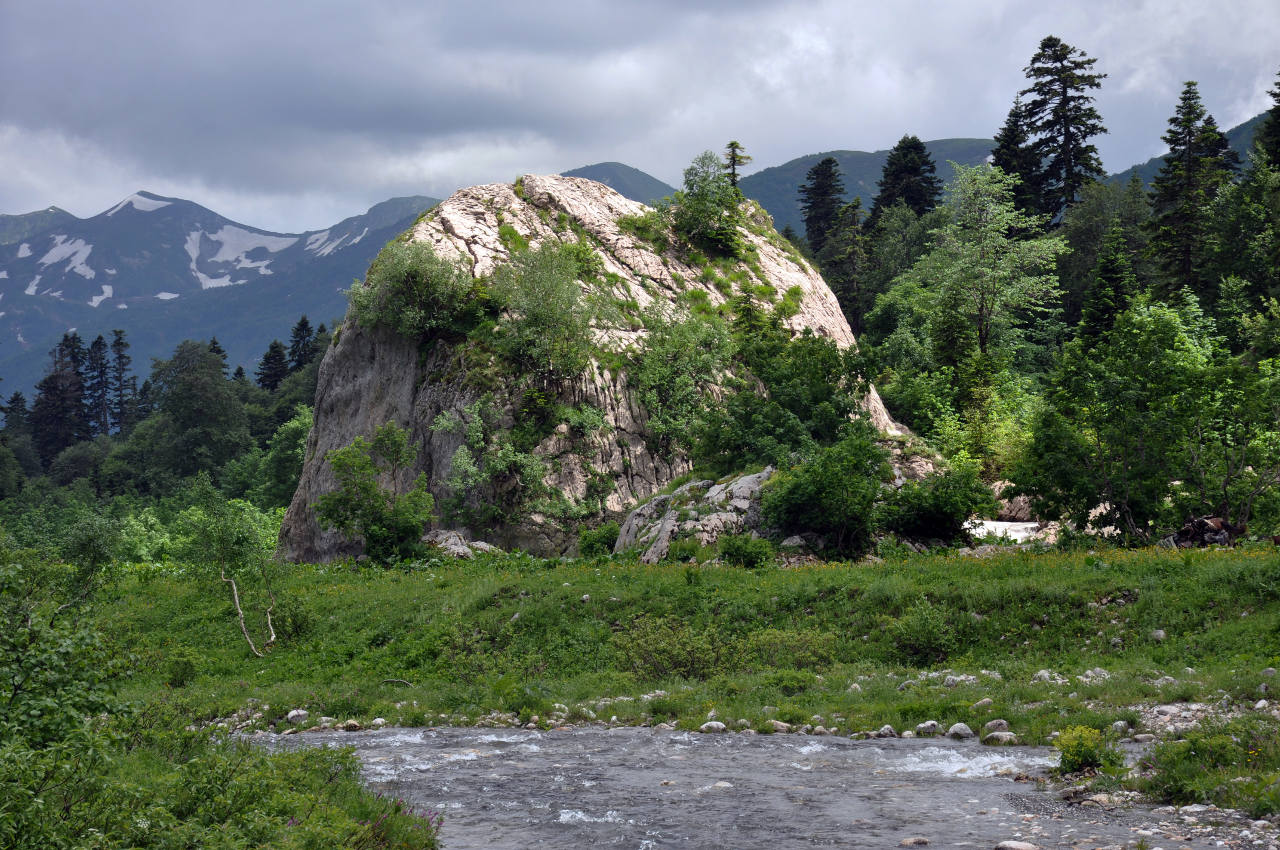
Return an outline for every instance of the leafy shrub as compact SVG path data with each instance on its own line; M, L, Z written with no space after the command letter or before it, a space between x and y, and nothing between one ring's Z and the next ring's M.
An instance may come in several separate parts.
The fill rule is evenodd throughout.
M1280 790L1274 778L1280 773L1280 734L1275 720L1264 716L1235 719L1224 723L1210 724L1185 731L1183 740L1162 742L1156 746L1145 762L1151 773L1141 782L1142 789L1171 804L1212 803L1220 806L1247 809L1254 818L1280 813ZM1231 781L1247 773L1257 775L1249 782Z
M626 630L612 636L612 643L622 662L621 666L633 672L645 682L674 676L696 679L706 679L720 671L719 655L712 634L692 631L687 624L674 617L655 617L644 614L633 621Z
M508 315L498 326L493 342L500 354L512 364L546 381L557 381L575 377L583 372L589 363L592 347L590 327L591 314L583 298L578 280L582 273L580 250L561 243L548 241L537 249L513 255L511 262L497 269L492 288L495 296L506 308Z
M763 687L777 691L781 695L789 697L794 696L805 691L815 683L817 677L812 673L796 670L783 670L766 675L761 682Z
M767 486L763 495L762 508L766 519L784 532L814 531L828 536L828 546L839 551L862 551L869 545L873 528L873 511L881 480L887 473L886 453L877 444L877 434L872 426L860 420L850 423L841 440L831 447L819 450L812 459L792 469L779 473Z
M788 631L766 628L751 633L739 646L739 657L743 665L757 669L764 668L811 670L826 667L834 661L836 637L833 633L811 629Z
M909 481L886 497L880 508L880 523L883 528L910 538L936 538L951 540L962 534L965 522L974 514L991 515L998 507L990 488L979 478L979 462L962 455L952 459L949 469L919 481Z
M417 338L451 326L463 313L473 288L473 281L468 271L457 262L439 257L429 243L395 240L387 245L373 261L363 283L357 282L348 292L351 308L356 320L365 327L386 326L407 337Z
M614 546L620 533L620 525L615 521L611 521L594 528L583 528L579 534L579 554L583 557L606 557L612 554Z
M1107 767L1117 767L1123 764L1123 754L1106 742L1101 732L1087 726L1072 726L1061 731L1054 744L1060 755L1059 771L1063 773L1074 773L1089 769L1095 769Z
M549 705L545 688L538 683L510 674L502 675L494 684L492 690L502 709L523 716L545 712Z
M183 688L195 679L197 671L197 656L188 650L180 649L171 654L167 662L165 682L172 688Z
M721 379L732 354L732 341L720 322L691 316L684 319L670 318L655 308L644 316L648 332L641 352L636 356L628 377L646 411L649 430L663 448L673 445L689 446L696 426L706 406L706 391Z
M923 666L943 661L956 649L957 641L954 632L947 619L945 610L934 606L925 598L921 598L899 618L894 621L890 628L890 636L897 653L906 662Z
M665 252L670 245L670 222L668 213L665 207L650 209L640 215L620 217L616 222L620 230L633 236L640 240L651 244L658 253Z
M411 557L420 551L420 539L425 525L430 519L433 501L428 491L426 475L421 473L408 493L398 494L379 485L378 478L384 473L394 482L399 470L410 465L416 456L416 450L408 445L406 432L392 421L376 429L372 443L359 436L349 446L329 452L326 456L334 471L339 487L338 491L322 495L314 506L320 522L341 532L350 539L360 538L366 553L373 560L386 563Z
M738 228L745 222L740 207L742 196L723 171L718 155L708 150L696 157L684 173L684 189L674 196L671 217L674 230L692 245L718 255L730 257L739 256L745 248Z
M768 540L761 538L754 538L746 534L737 534L722 536L719 541L719 550L721 558L733 565L750 569L762 566L771 561L777 555L774 547Z

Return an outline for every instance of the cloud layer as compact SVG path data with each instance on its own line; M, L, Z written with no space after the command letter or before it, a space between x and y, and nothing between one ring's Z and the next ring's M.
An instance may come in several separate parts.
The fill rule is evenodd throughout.
M1018 0L847 2L816 0L502 2L452 3L400 0L243 2L14 0L0 8L0 212L17 213L56 204L82 216L96 213L138 188L190 198L246 223L281 230L319 228L395 194L446 195L458 186L610 160L624 161L673 183L696 152L738 138L762 167L822 149L885 149L906 132L927 138L994 135L1024 79L1021 72L1043 36L1051 33L1088 52L1108 76L1096 102L1111 133L1097 140L1108 170L1119 170L1161 152L1160 138L1184 80L1196 79L1210 111L1228 128L1264 109L1277 71L1280 11L1273 0L1237 0L1214 10L1200 0L1032 4Z

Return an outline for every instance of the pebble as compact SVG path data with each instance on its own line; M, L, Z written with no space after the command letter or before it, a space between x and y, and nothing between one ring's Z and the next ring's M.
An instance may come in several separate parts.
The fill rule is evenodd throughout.
M946 736L955 739L967 739L976 737L974 733L967 724L960 722L952 725L947 731Z
M1254 704L1253 709L1256 711L1261 711L1266 710L1269 706L1268 700L1264 699L1260 699Z
M1121 735L1126 735L1130 729L1129 722L1122 720L1116 720L1111 726L1112 731Z
M348 719L341 724L338 728L342 731L350 732L361 731L362 727L358 721L354 719Z
M304 722L309 718L309 712L302 709L292 709L286 716L287 722L296 724Z
M1001 842L995 846L995 850L1039 850L1039 846L1026 842L1010 840L1006 840Z
M813 727L811 734L817 736L827 736L831 734L831 733L828 729L821 725Z
M1014 745L1018 743L1018 739L1015 733L1008 731L994 731L982 738L982 743L988 745Z
M854 682L849 685L847 692L852 693L861 693L863 689L860 684Z
M987 707L993 704L993 700L990 698L983 698L971 706L972 709L977 709Z
M381 729L387 725L387 720L382 717L375 717L370 724L370 728L377 729Z
M699 727L699 731L703 733L724 733L728 728L722 723L718 721L710 721L703 724Z
M1162 642L1167 638L1166 632L1162 629L1154 629L1150 634L1151 639L1157 642Z
M790 724L776 719L772 719L768 721L768 727L775 733L789 733L792 728Z
M1259 672L1261 676L1268 677L1273 677L1277 674L1276 668L1272 667L1268 667Z
M885 724L877 730L875 734L877 738L897 738L898 736L897 732L891 725Z
M1003 719L993 719L984 724L983 729L986 732L1005 732L1009 731L1009 725L1007 721Z
M915 728L915 735L921 737L931 737L937 734L939 729L939 722L932 720L918 724Z
M930 843L927 838L920 836L915 836L903 839L899 842L899 846L924 846Z

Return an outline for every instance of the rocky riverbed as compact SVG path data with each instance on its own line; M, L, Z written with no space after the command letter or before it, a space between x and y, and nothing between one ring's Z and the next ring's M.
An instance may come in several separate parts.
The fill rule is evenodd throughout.
M451 850L472 848L584 847L598 845L637 848L693 847L778 848L821 846L871 848L918 846L998 848L1146 848L1280 847L1274 825L1208 807L1149 807L1126 796L1050 789L1043 781L1057 756L1047 747L986 747L975 742L931 739L854 739L800 735L706 734L632 727L538 730L441 727L316 732L303 736L263 736L274 746L353 746L373 789L400 797L417 809L444 813L443 842Z

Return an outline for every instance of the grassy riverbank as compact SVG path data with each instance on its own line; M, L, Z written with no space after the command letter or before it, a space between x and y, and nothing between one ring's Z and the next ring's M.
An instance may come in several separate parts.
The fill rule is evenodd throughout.
M407 724L474 723L501 711L544 724L616 718L621 723L669 722L696 729L712 710L732 727L739 719L765 732L774 718L792 724L819 722L844 734L889 724L901 731L929 719L979 728L989 719L1005 718L1023 741L1035 744L1070 724L1106 729L1122 719L1139 732L1161 732L1147 706L1212 702L1215 711L1252 712L1254 704L1279 682L1261 672L1280 663L1280 555L1271 547L1230 551L1102 551L1096 554L1018 553L984 559L925 555L873 564L825 564L749 571L726 566L542 560L521 556L425 562L399 571L337 565L286 567L276 581L278 644L262 659L249 654L224 587L177 570L142 568L123 577L97 611L104 634L141 661L124 694L138 700L172 702L195 719L226 717L254 698L270 706L258 724L285 727L284 713L303 707L313 723L323 715ZM251 635L265 635L264 597L251 590L246 605Z

